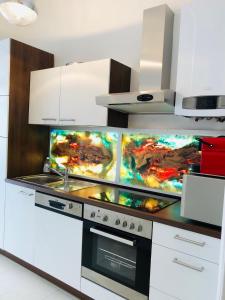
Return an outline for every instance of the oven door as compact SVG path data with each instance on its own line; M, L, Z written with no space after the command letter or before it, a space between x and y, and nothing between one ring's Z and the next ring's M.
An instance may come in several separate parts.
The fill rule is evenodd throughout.
M133 299L137 300L148 299L149 291L150 263L151 255L151 240L150 240L133 235L124 233L115 229L111 229L93 222L86 221L84 222L83 237L82 266L82 277L90 280L128 299Z

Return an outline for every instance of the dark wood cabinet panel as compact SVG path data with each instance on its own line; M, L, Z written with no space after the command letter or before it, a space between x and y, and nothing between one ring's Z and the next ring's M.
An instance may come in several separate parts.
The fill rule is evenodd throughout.
M35 70L49 68L54 66L54 55L14 40L11 40L10 59L10 80L9 103L9 121L8 144L8 168L7 177L11 178L24 175L35 174L42 172L42 168L44 159L48 154L49 140L49 128L45 126L32 125L28 125L29 101L30 72Z

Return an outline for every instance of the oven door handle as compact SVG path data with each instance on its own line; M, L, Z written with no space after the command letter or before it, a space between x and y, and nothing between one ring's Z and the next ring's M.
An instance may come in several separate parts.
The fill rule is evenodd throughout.
M131 246L135 246L136 242L136 240L130 240L111 234L110 234L106 232L99 230L95 228L91 227L90 230L90 232L94 233L94 234L102 236L121 243Z

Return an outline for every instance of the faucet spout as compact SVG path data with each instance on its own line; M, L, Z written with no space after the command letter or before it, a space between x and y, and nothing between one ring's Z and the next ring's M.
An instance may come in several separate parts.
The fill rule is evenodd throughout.
M69 168L66 167L64 172L63 173L55 169L51 168L50 167L50 171L51 171L56 174L60 176L61 177L63 177L64 183L65 184L67 184L69 179Z

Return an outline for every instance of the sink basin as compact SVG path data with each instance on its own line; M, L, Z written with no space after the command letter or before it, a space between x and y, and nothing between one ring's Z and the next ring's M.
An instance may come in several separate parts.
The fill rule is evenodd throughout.
M28 182L39 185L45 185L51 183L62 182L61 178L59 176L53 175L43 174L39 174L41 175L37 175L25 176L17 178L18 179L22 181Z
M77 180L73 179L75 180L70 180L65 183L64 182L63 180L56 182L49 183L44 186L46 186L50 188L67 192L70 192L86 188L98 185L93 183Z
M43 186L49 188L63 191L70 192L98 185L93 183L92 183L74 179L69 179L66 184L65 184L63 179L60 177L56 175L41 174L39 175L34 175L21 177L17 178L19 180L32 183L36 185Z

